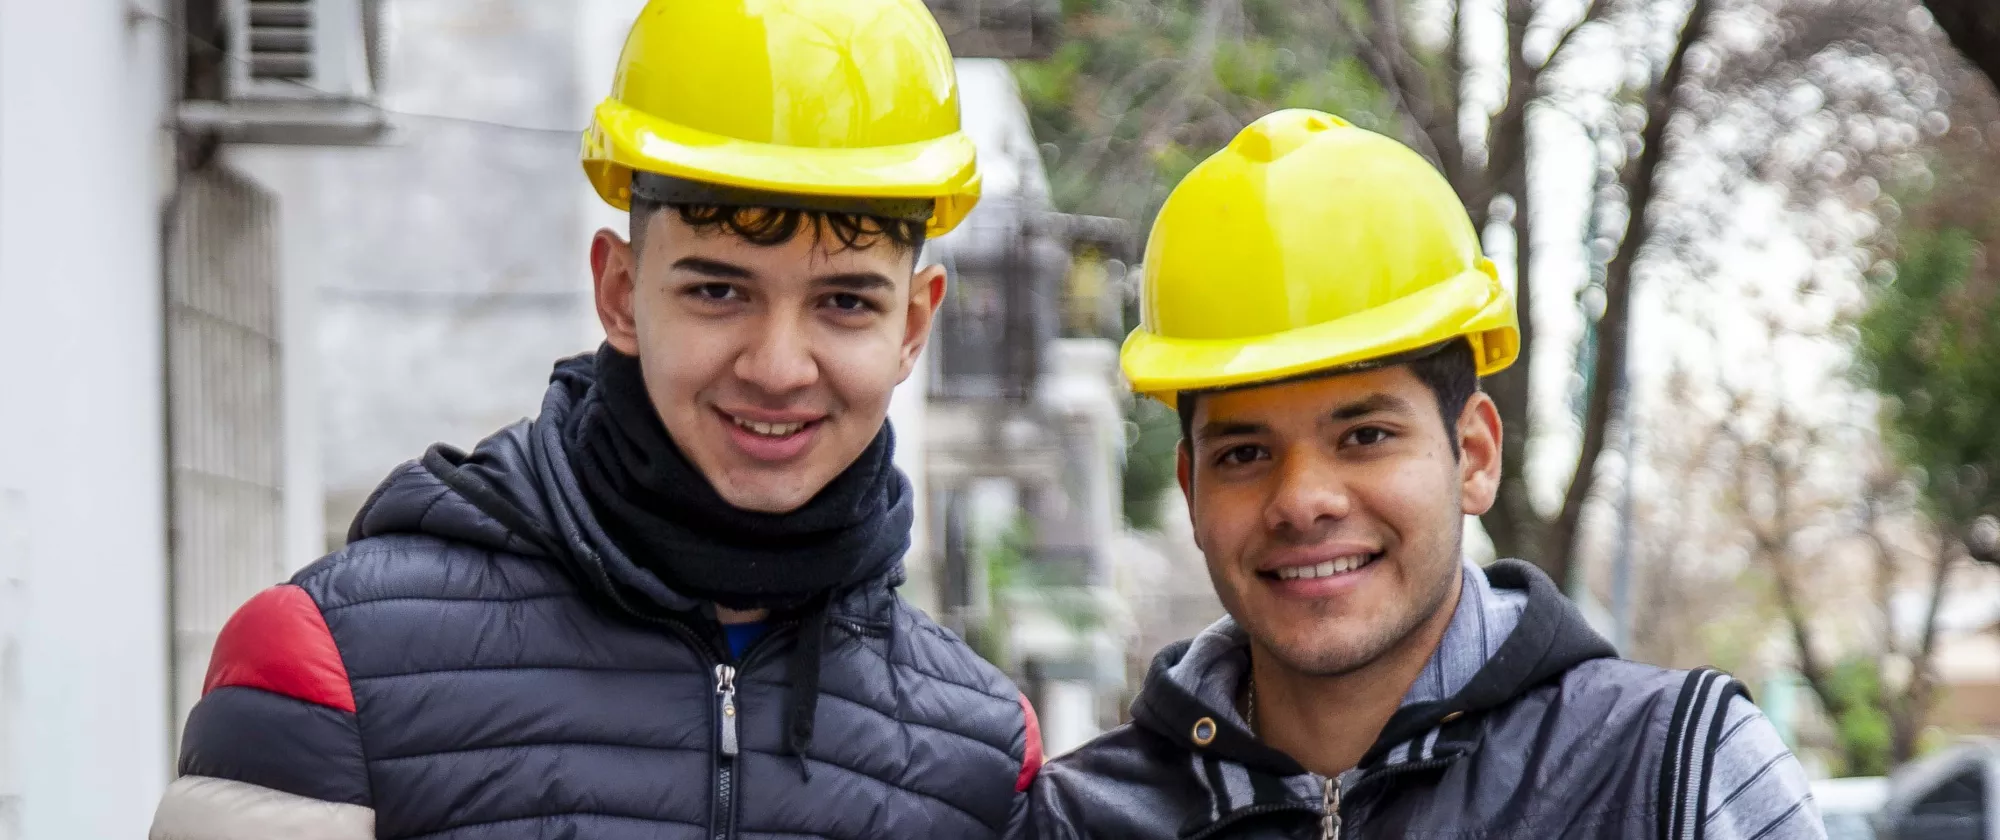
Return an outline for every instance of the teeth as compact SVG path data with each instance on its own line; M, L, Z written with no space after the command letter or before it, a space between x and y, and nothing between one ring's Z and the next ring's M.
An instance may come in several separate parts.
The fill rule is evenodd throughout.
M756 422L732 417L737 425L758 435L773 437L785 437L804 429L805 423L770 424Z
M1353 571L1367 564L1370 555L1351 555L1309 566L1286 567L1277 571L1277 576L1282 580L1316 579Z

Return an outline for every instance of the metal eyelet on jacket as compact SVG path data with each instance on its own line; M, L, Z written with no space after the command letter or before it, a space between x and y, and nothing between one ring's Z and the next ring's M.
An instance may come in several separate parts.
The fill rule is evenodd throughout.
M1217 732L1217 725L1211 717L1202 717L1192 727L1192 739L1197 746L1207 746L1215 739Z

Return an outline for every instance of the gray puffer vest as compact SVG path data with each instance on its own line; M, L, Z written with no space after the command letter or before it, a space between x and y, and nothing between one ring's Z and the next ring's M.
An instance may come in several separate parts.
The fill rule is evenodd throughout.
M1678 672L1620 660L1541 573L1525 563L1502 561L1485 572L1493 587L1528 591L1527 603L1514 630L1464 688L1446 699L1403 706L1356 768L1336 778L1319 777L1253 737L1232 708L1217 708L1209 692L1182 683L1175 667L1190 652L1187 641L1160 652L1133 707L1134 720L1045 766L1033 792L1034 824L1043 838L1328 838L1452 837L1587 838L1695 837L1707 787L1702 759L1713 752L1724 710L1742 687L1717 671Z

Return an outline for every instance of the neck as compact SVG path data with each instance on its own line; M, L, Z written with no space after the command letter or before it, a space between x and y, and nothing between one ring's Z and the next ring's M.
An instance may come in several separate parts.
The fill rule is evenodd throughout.
M762 621L768 617L769 609L735 610L716 604L716 616L719 623L727 625L751 623Z
M1371 747L1437 648L1456 610L1463 578L1458 576L1442 608L1374 660L1354 670L1331 676L1307 674L1290 668L1253 639L1251 653L1257 735L1263 742L1285 753L1312 772L1330 779L1356 766Z

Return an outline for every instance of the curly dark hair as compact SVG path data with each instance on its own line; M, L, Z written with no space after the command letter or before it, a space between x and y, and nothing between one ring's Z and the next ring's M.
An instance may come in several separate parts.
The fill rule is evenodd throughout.
M925 224L920 221L885 218L859 214L777 208L706 205L668 205L633 198L630 213L630 238L636 251L642 249L642 235L652 215L668 207L675 209L684 223L699 229L720 229L760 246L773 246L787 243L804 231L816 237L828 232L845 248L866 248L884 240L915 254L925 242Z

